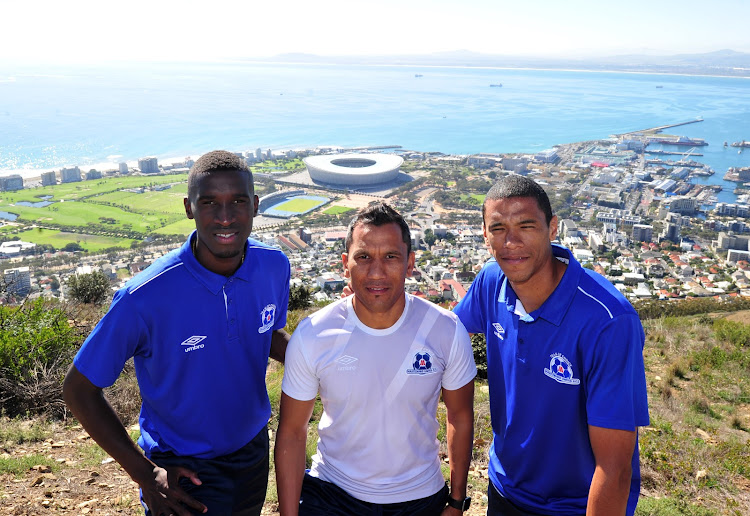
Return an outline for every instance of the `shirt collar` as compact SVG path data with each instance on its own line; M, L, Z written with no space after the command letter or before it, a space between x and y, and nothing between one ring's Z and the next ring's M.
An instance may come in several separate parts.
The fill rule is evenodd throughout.
M188 270L202 285L214 294L219 293L229 280L240 279L249 282L252 269L252 259L249 250L249 243L245 241L245 258L237 271L232 275L228 277L210 271L198 262L192 251L191 243L197 231L193 230L185 243L181 247L179 253L180 257Z
M537 318L542 318L555 325L560 325L572 302L576 291L582 269L580 265L573 257L569 250L556 244L552 244L553 257L567 263L567 267L561 280L553 292L541 306L530 314L526 314L515 293L504 275L497 302L504 302L509 312L514 313L526 322L532 322Z

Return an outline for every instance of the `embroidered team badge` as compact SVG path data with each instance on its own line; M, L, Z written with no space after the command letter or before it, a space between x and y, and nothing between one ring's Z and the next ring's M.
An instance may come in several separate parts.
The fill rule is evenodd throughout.
M412 365L412 369L407 369L406 374L415 374L420 375L431 374L437 372L437 370L433 369L431 359L429 352L423 351L416 353L414 357L414 361Z
M276 306L273 304L269 304L264 307L260 314L261 316L261 325L258 329L258 333L264 333L273 327L275 320L275 316Z
M492 325L494 329L494 335L498 337L500 340L504 340L505 329L499 324L501 323L494 322L496 323L492 323Z
M575 378L571 362L566 357L560 353L551 354L550 365L548 369L544 369L544 374L549 377L560 383L571 385L580 385L580 379Z

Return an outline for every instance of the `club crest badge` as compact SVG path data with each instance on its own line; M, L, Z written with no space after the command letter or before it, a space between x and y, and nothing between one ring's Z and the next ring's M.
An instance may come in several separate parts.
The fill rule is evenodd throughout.
M407 369L406 373L420 375L430 374L438 372L437 370L432 367L431 357L429 352L425 351L415 353L411 369Z
M550 356L550 364L549 368L544 369L544 374L549 377L562 384L575 385L580 385L580 379L574 377L574 374L571 362L566 357L560 353L555 353Z
M273 304L269 304L264 307L260 314L261 316L261 325L258 329L258 333L264 333L273 327L275 320L275 316L276 306Z

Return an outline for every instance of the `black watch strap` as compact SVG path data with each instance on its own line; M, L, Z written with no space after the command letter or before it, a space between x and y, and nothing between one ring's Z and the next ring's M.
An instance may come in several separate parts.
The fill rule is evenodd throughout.
M471 501L471 497L466 497L462 500L457 500L453 498L449 495L447 500L447 504L452 507L461 510L462 512L467 510L469 508Z

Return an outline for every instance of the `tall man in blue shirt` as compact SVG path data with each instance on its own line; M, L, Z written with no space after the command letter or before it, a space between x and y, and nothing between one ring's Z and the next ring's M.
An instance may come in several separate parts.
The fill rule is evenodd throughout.
M108 313L102 318L77 354L63 385L65 402L94 440L117 461L139 485L147 515L259 515L265 498L269 463L268 422L271 410L265 385L265 372L269 356L283 362L289 336L283 331L286 320L290 275L289 262L283 253L249 238L260 199L254 194L252 173L240 157L225 151L214 151L199 158L189 173L185 213L197 226L182 247L160 258L116 293ZM137 448L102 393L102 388L114 383L127 360L133 357L142 401L139 444L144 453Z
M518 175L508 175L497 182L488 193L482 207L484 239L494 259L484 267L455 311L469 332L487 335L487 360L493 441L490 451L488 515L633 515L638 498L640 484L637 427L649 424L643 356L644 334L639 318L629 302L603 277L581 266L567 249L551 244L557 234L557 219L552 213L548 197L538 183Z

